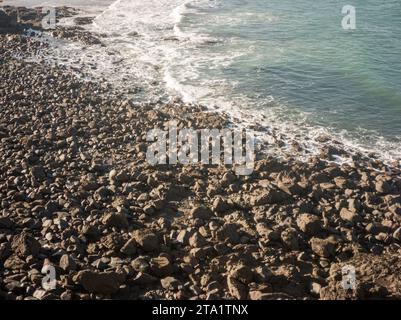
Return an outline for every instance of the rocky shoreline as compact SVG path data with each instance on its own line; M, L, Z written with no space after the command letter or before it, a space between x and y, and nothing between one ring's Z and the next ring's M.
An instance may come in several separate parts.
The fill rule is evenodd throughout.
M223 128L230 124L224 114L206 111L202 106L184 104L178 100L167 103L138 103L124 98L124 93L114 90L110 84L84 81L68 68L28 62L15 58L16 51L22 55L45 49L43 43L20 34L21 26L17 25L13 32L6 28L0 34L0 200L0 298L5 299L254 299L397 299L401 297L401 177L399 169L380 162L355 161L341 165L326 161L335 151L323 150L322 157L312 157L305 163L293 157L282 159L258 154L254 172L249 176L236 176L232 167L199 165L151 166L146 160L146 133L153 128L163 128L172 120L177 120L182 128ZM356 287L346 291L341 284L343 266L353 266L356 272ZM47 291L42 288L43 266L54 266L56 274L56 288ZM82 34L78 31L68 38L74 40Z

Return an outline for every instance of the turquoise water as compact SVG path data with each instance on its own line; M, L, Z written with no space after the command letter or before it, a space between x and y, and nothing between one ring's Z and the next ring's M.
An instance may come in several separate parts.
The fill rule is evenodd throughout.
M350 146L376 152L389 158L401 158L401 1L353 0L351 4L356 8L356 30L344 30L341 23L343 18L342 9L347 2L335 0L162 0L73 0L72 5L86 5L100 12L92 25L87 26L89 30L108 35L102 39L106 46L99 48L61 47L58 52L64 59L79 60L110 80L128 87L143 87L136 99L164 95L181 95L185 100L217 106L238 115L254 118L264 125L276 128L284 134L310 143L320 133L326 133ZM65 4L68 0L26 0L33 5L46 3ZM18 0L19 5L26 1Z
M250 1L230 0L187 5L188 11L181 23L181 31L189 33L202 34L218 40L215 44L202 44L182 49L183 62L170 72L182 82L197 87L207 86L212 89L197 98L212 101L221 98L232 100L249 113L264 112L278 121L295 121L302 125L328 128L352 138L368 147L380 143L393 143L392 148L399 146L401 132L401 1L356 0L351 2L356 8L356 30L344 30L341 26L343 1L324 1L254 0ZM184 67L187 62L193 69L189 74ZM220 63L222 56L231 58Z

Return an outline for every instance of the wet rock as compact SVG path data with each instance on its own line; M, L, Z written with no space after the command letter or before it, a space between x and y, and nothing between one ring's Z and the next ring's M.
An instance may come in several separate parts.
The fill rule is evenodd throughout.
M87 25L92 23L94 19L94 17L76 17L75 16L74 21L77 25Z
M3 29L10 29L16 26L17 22L16 16L9 15L5 12L1 10L0 11L0 28Z

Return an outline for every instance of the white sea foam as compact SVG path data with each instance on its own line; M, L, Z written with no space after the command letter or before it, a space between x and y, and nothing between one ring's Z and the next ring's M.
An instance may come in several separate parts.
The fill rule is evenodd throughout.
M339 132L333 129L310 125L307 113L293 110L290 106L275 101L274 95L258 98L251 98L238 91L240 81L222 77L220 73L210 72L210 77L204 77L199 71L229 69L234 61L246 56L259 54L256 43L245 47L235 36L223 39L214 38L191 26L191 19L205 17L205 10L222 5L220 1L156 0L138 1L134 0L119 0L103 8L91 25L85 27L90 31L108 35L101 39L105 46L85 46L78 44L67 44L63 41L55 41L53 55L63 63L78 66L92 77L103 77L124 88L140 87L142 95L135 94L136 99L142 98L146 100L158 97L181 96L186 102L200 102L210 106L216 106L234 119L240 120L240 125L254 127L259 133L259 138L268 142L283 140L284 144L279 149L269 150L274 153L291 151L293 141L299 141L305 150L304 157L320 152L322 144L317 137L330 136L339 141L349 150L359 150L365 153L374 151L379 152L381 157L389 160L401 157L401 150L373 132L365 132L360 135L370 136L372 140L368 148L361 140L345 131ZM266 19L273 22L279 19L267 13L238 12L231 15L229 20L225 20L221 17L207 17L214 23L239 23L246 16L251 19ZM285 48L276 47L270 53L272 61L285 59ZM223 46L229 40L231 51L213 50L213 46ZM203 50L204 46L210 49L206 55ZM303 83L305 87L312 83Z

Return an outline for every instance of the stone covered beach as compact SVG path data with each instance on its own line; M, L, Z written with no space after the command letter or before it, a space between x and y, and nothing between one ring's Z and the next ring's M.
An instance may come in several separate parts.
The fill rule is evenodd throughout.
M22 9L22 21L17 24L14 8L8 6L0 15L0 297L6 299L247 299L396 299L401 297L401 177L398 163L388 164L365 157L353 157L349 163L341 165L329 160L344 151L336 147L322 149L320 156L311 156L306 162L298 160L295 152L285 157L271 157L258 152L254 173L249 176L236 176L230 166L197 165L151 166L146 160L146 133L153 128L164 128L170 120L178 120L180 128L225 128L231 120L222 113L208 111L203 106L184 104L179 99L166 103L138 103L108 83L84 80L66 67L24 61L23 57L37 51L45 52L47 44L22 32L29 26L40 28L40 17L32 10ZM52 34L70 41L96 43L101 40L77 27L69 29L58 27ZM43 290L41 268L52 265L56 272L56 288ZM353 266L356 272L356 288L345 290L342 284L343 266ZM73 14L74 10L63 8L64 15Z

